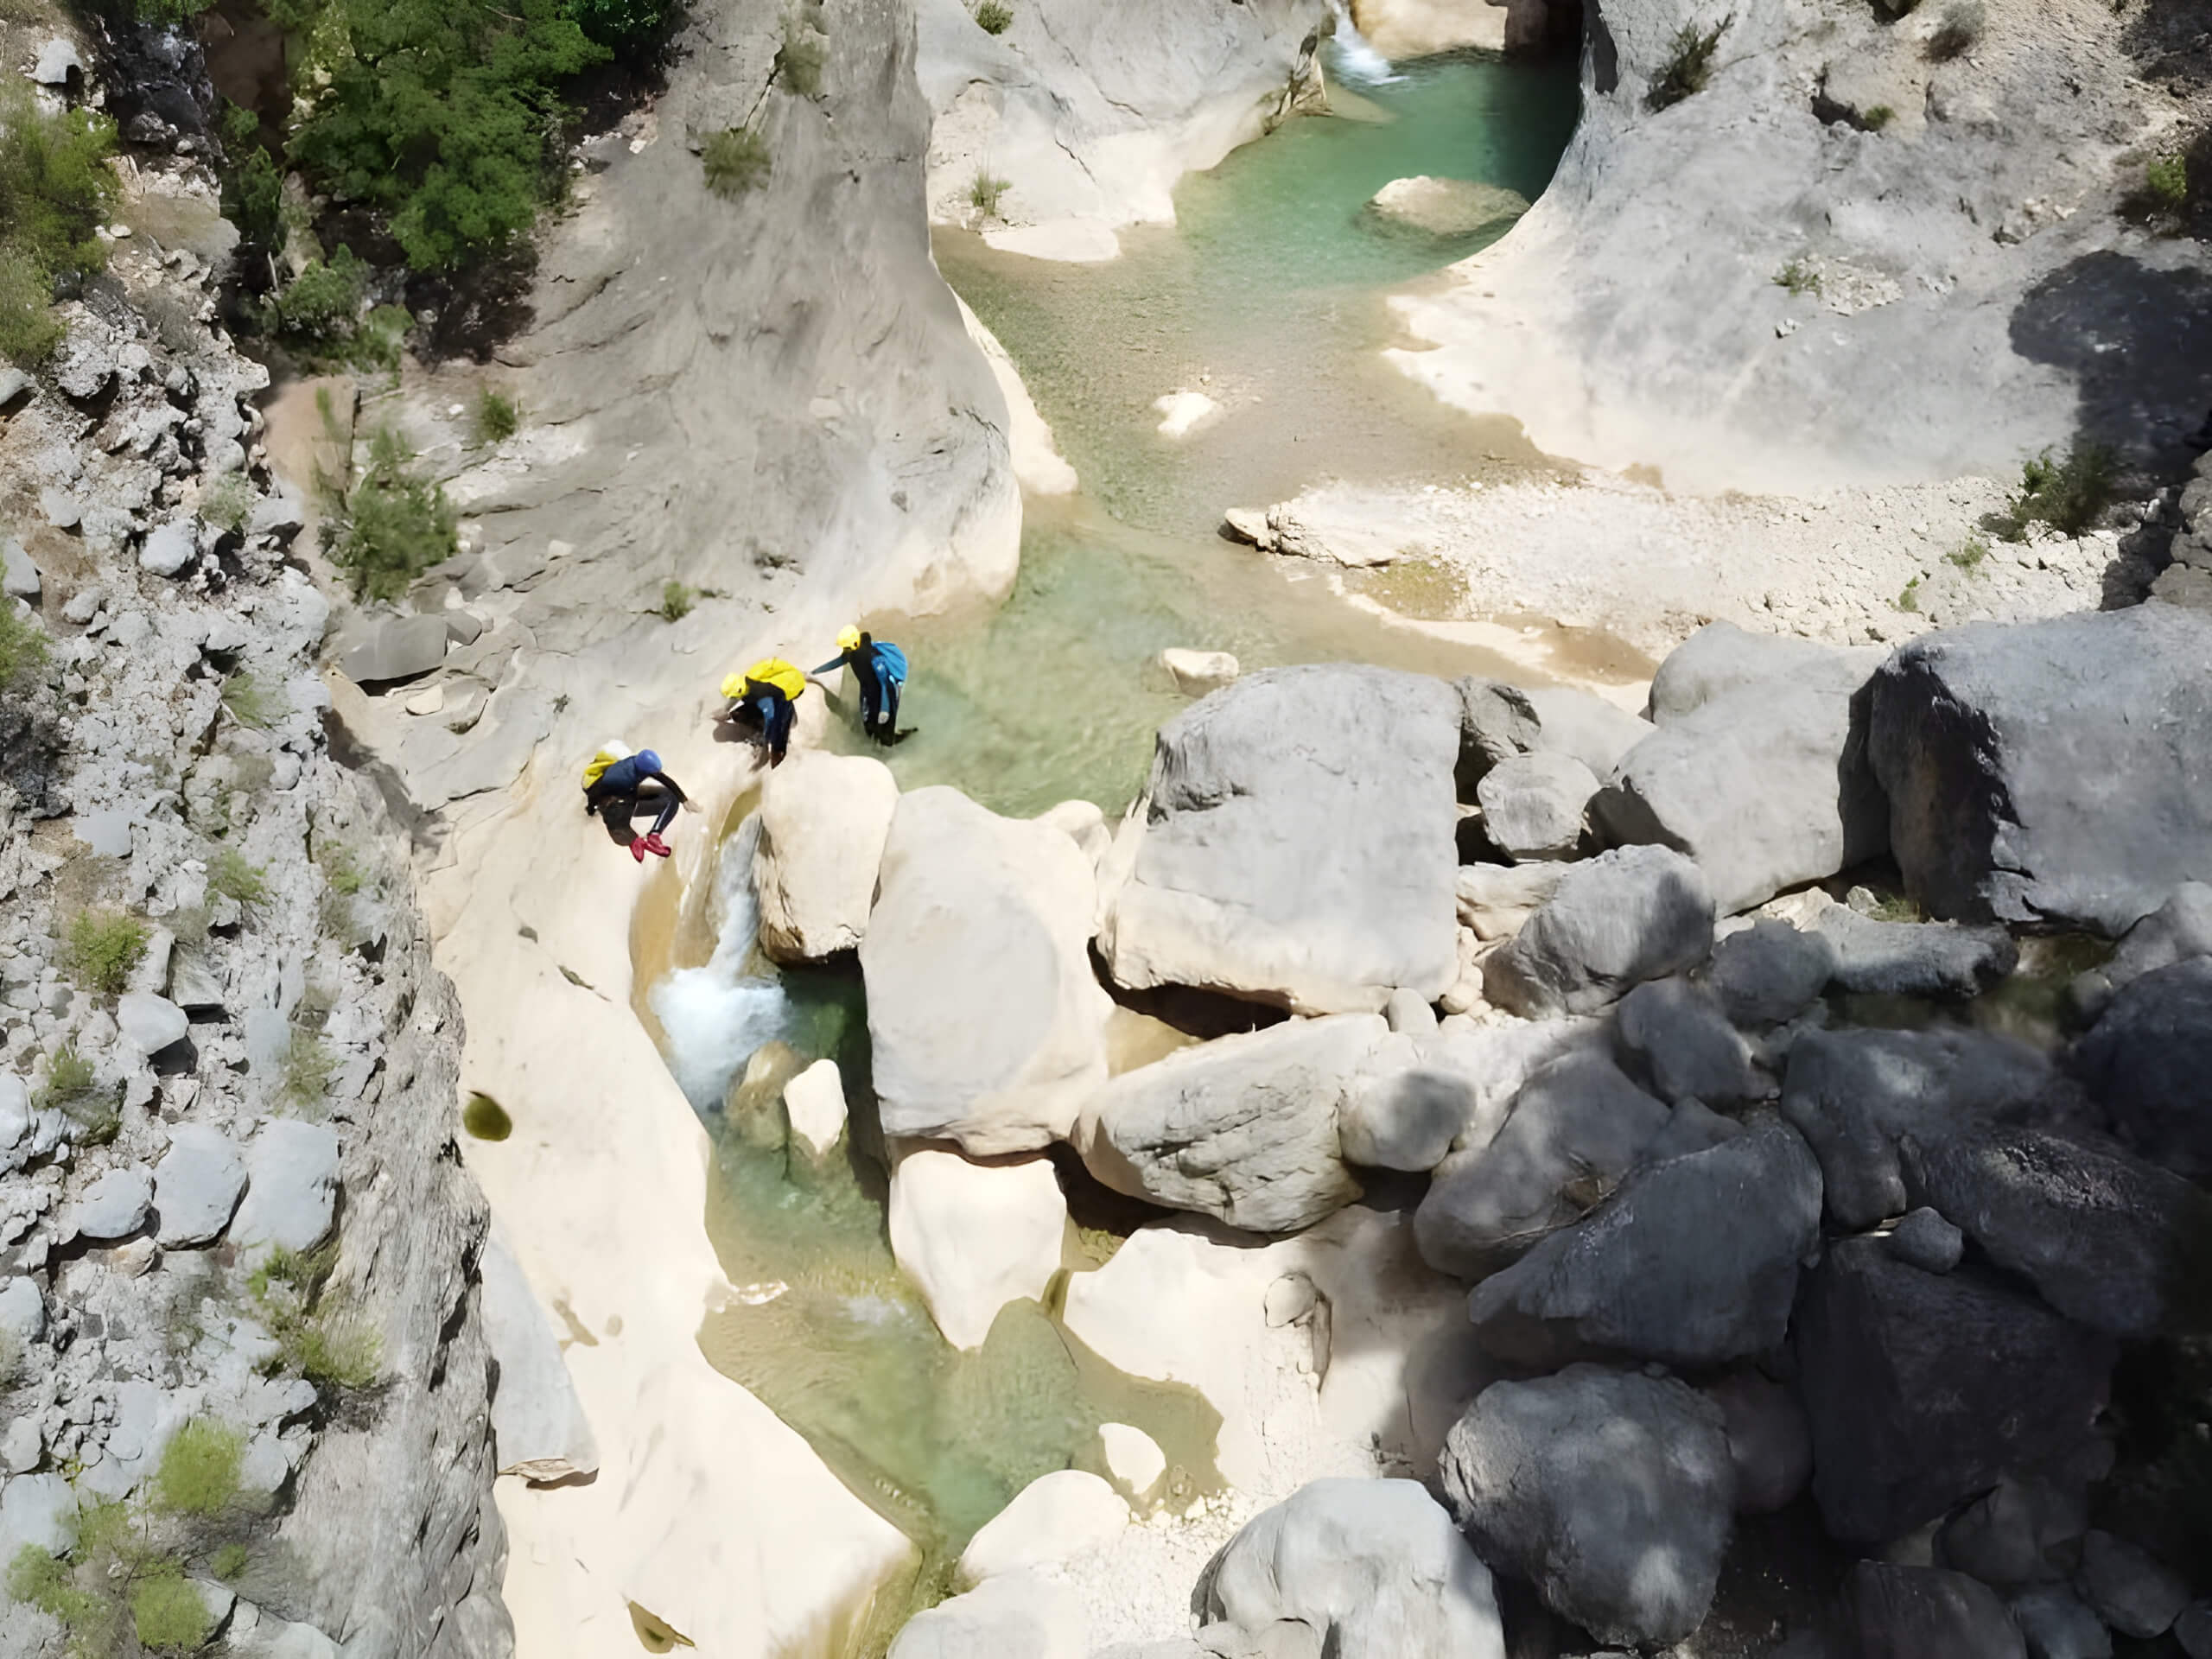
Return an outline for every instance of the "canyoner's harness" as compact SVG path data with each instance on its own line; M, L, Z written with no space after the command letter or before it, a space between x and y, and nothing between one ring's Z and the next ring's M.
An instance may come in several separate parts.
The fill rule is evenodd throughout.
M758 718L770 749L772 760L780 761L786 751L794 719L794 704L805 690L806 676L797 665L779 657L760 659L741 673L725 677L721 692L734 706L748 709Z

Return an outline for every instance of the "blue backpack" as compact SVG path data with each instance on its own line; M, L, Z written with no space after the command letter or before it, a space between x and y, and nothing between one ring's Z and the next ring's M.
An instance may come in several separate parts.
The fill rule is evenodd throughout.
M902 650L895 645L881 641L873 641L872 647L877 669L886 679L894 685L903 686L908 674L907 660Z

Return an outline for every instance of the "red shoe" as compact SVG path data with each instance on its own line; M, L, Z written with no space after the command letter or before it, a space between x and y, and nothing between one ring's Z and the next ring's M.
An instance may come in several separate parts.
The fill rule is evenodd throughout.
M652 833L645 836L643 844L646 850L662 858L671 856L671 849L663 842L658 833Z
M629 849L634 860L639 864L643 863L647 849L647 842L645 837L633 837L629 845Z

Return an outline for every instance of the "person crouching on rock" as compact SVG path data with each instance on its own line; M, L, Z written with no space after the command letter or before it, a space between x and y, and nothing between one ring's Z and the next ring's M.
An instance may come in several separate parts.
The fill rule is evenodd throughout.
M599 813L612 838L626 846L639 864L648 852L665 859L672 851L661 837L681 808L691 805L678 785L662 771L659 756L649 748L633 753L617 741L602 746L585 769L583 778L587 814ZM634 833L634 816L650 797L658 808L651 831L640 837Z
M887 747L898 740L896 728L900 693L907 671L906 658L898 645L874 639L873 635L855 626L848 626L836 637L840 655L812 672L816 677L843 666L850 669L861 693L863 733Z
M741 726L758 726L769 751L771 766L780 765L785 755L795 716L795 702L805 690L805 675L793 664L780 658L760 659L741 674L732 674L723 681L720 690L728 704L723 717Z

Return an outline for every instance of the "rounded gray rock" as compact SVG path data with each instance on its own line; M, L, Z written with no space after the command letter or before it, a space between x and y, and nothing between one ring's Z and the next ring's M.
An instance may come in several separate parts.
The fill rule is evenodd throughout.
M1646 845L1617 849L1570 868L1552 894L1507 945L1486 958L1484 993L1493 1003L1528 1017L1598 1011L1637 984L1698 965L1712 951L1714 911L1712 893L1696 863L1669 848Z
M1800 1014L1820 996L1834 974L1835 954L1833 944L1821 935L1802 931L1785 921L1764 918L1719 941L1705 980L1730 1020L1740 1027L1757 1027L1780 1024Z
M2083 1539L2081 1564L2074 1583L2084 1599L2109 1626L2125 1635L2142 1639L2156 1638L2169 1630L2190 1602L2188 1586L2180 1577L2142 1548L2107 1531L2091 1529Z
M142 569L161 576L175 576L197 553L196 525L190 520L173 520L156 527L148 534L140 551L138 562Z
M300 1253L312 1249L328 1235L334 1217L340 1160L338 1135L326 1126L280 1118L264 1125L245 1154L250 1188L232 1224L232 1242L241 1246L268 1243Z
M116 1015L118 1027L124 1040L141 1054L150 1057L184 1038L189 1031L189 1020L183 1009L165 997L149 992L136 991L124 994L118 1000Z
M1935 1210L1924 1205L1911 1211L1901 1218L1887 1237L1891 1253L1901 1261L1930 1273L1947 1274L1958 1265L1964 1252L1964 1234Z
M155 1204L157 1213L156 1243L166 1249L208 1244L220 1235L238 1205L247 1183L245 1160L237 1146L224 1134L207 1125L185 1123L172 1130L169 1147L156 1167Z
M137 1233L145 1224L152 1208L153 1179L143 1167L134 1166L108 1172L92 1183L68 1213L63 1230L65 1237L82 1237L99 1243L119 1240Z
M1582 839L1586 806L1599 787L1598 778L1577 759L1556 752L1513 755L1498 762L1484 776L1477 788L1477 798L1483 810L1484 830L1492 843L1516 861L1572 858Z

